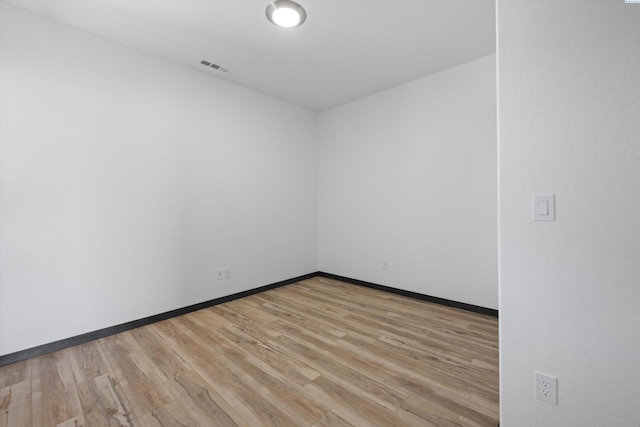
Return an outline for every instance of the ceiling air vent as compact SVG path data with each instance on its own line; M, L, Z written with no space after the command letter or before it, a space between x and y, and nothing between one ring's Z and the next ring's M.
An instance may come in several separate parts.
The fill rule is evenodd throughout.
M213 63L206 60L201 60L200 63L201 64L207 67L212 68L219 71L223 72L227 72L230 70L229 69Z

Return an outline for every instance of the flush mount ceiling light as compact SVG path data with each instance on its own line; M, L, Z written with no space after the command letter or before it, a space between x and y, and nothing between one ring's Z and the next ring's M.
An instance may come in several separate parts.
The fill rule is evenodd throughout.
M269 21L275 25L282 28L294 28L299 26L306 20L306 13L303 7L299 4L290 0L276 0L269 4L266 10L266 15Z

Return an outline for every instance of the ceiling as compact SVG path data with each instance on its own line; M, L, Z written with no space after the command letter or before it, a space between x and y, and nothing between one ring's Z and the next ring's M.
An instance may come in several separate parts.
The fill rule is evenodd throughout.
M495 0L297 0L307 10L307 20L300 28L283 29L273 26L264 16L269 0L6 0L13 4L73 26L203 72L316 111L321 111L416 79L490 54L495 53ZM228 68L226 73L200 65L203 59Z

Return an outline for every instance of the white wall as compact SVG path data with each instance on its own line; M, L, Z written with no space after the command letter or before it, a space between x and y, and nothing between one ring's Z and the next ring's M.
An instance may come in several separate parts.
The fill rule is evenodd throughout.
M499 2L500 238L501 266L501 427L541 426L602 426L639 427L640 419L640 5L617 1ZM559 377L559 406L552 406L534 399L534 369ZM538 192L556 193L557 222L531 222L531 194Z
M1 202L0 207L0 355L282 280L317 271L316 114L51 21L1 2L0 105ZM216 281L216 268L231 266L232 279Z
M497 252L497 171L495 54L324 112L319 115L319 266L322 271L494 309L498 307ZM388 261L389 270L382 270L382 261Z

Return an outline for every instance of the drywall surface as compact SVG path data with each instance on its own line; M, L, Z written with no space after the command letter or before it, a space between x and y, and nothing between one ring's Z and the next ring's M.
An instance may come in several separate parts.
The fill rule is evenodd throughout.
M500 1L499 6L500 237L501 427L545 426L640 427L640 42L640 4L626 4L622 1L527 1ZM555 407L534 398L534 369L558 377L559 405ZM532 193L556 193L556 222L532 222Z
M0 85L1 202L0 207L0 355L317 271L317 209L316 114L60 24L2 2L1 6ZM231 279L216 280L218 268L231 267Z
M319 186L319 266L322 271L448 299L495 309L498 305L497 254L497 168L495 55L491 55L366 98L320 113L318 122Z

